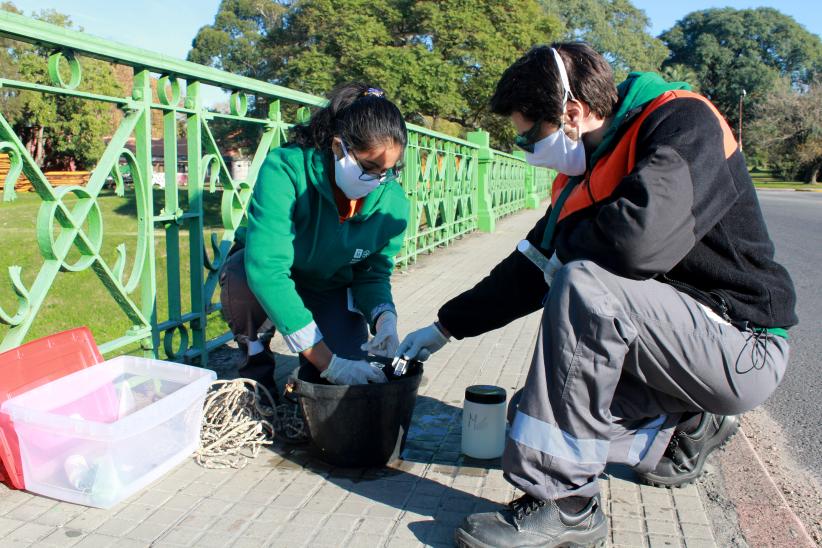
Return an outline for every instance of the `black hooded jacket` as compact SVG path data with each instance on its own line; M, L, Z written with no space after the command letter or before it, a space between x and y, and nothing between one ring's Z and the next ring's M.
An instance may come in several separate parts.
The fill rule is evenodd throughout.
M731 321L766 328L787 328L797 323L794 286L787 271L774 260L774 249L743 155L734 142L727 124L707 100L689 92L672 92L630 113L620 125L611 155L601 158L580 184L579 195L565 203L550 246L542 246L550 208L526 237L549 258L555 251L561 262L588 259L617 275L633 279L654 279L671 285L706 304ZM515 250L475 286L446 303L439 311L439 322L456 338L479 335L540 309L548 289L542 274L525 256ZM628 165L626 171L615 176L613 165ZM554 186L567 184L567 178L559 176ZM618 156L632 154L632 163Z

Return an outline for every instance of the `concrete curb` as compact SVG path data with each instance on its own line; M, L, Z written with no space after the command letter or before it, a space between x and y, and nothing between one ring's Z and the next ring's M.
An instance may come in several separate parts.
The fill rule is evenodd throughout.
M720 466L729 498L735 506L740 528L749 546L765 547L772 546L816 546L800 519L791 508L744 430L740 428L738 434L731 439L722 456Z
M755 184L755 189L758 191L788 192L805 192L822 193L822 189L807 189L789 188L783 189L779 188L757 187Z

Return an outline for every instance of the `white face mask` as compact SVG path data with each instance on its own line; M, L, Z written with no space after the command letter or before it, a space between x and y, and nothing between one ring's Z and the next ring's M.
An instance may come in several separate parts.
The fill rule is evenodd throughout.
M561 124L558 130L533 144L533 152L526 152L526 161L532 165L550 168L569 176L575 176L584 174L586 170L586 157L584 145L579 134L579 138L576 142L566 135ZM555 49L551 48L563 87L563 116L564 116L568 98L574 99L564 64L559 54Z
M381 183L381 178L371 175L365 174L356 161L348 152L344 144L340 142L343 154L342 158L335 161L335 181L337 185L348 198L352 200L360 199L368 194L378 187Z
M586 158L584 146L581 140L574 141L566 135L561 126L559 129L534 144L534 153L526 153L526 161L530 164L537 166L550 168L569 176L575 176L584 174L586 170Z

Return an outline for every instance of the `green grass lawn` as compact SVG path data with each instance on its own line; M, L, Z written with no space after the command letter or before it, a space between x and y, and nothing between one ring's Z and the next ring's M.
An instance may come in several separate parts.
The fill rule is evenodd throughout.
M27 336L29 340L74 327L85 325L90 327L98 344L115 339L125 334L131 324L92 269L79 272L62 272L58 274ZM24 285L30 288L43 262L36 240L35 223L41 200L34 193L18 193L16 201L0 205L0 304L7 313L14 314L17 304L8 275L8 266L21 265ZM101 254L110 268L115 264L117 244L125 243L127 250L125 280L130 275L135 253L137 222L133 191L127 191L124 198L105 191L98 200L103 218L103 245ZM156 225L155 236L157 283L157 316L160 322L168 319L167 257L165 231L161 225ZM181 229L179 251L181 287L181 302L183 315L190 310L189 240L187 231ZM221 233L219 211L221 194L206 195L205 234L207 242L212 232ZM224 332L227 327L217 312L210 316L207 330L210 339ZM163 207L163 191L155 190L154 199L156 213ZM129 297L140 306L140 286ZM186 195L181 191L180 207L186 210ZM7 333L8 327L0 323L0 340ZM122 349L122 353L139 351L134 347ZM74 249L70 257L76 259L80 254ZM219 287L213 299L219 299Z
M798 190L815 190L822 189L822 183L809 184L799 181L785 181L777 178L769 171L754 169L749 172L756 188L769 189Z

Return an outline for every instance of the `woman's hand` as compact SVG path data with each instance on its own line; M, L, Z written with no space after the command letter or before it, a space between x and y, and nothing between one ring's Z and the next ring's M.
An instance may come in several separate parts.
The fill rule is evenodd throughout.
M395 313L391 311L386 311L379 315L376 324L376 334L372 339L361 346L361 349L375 356L389 357L394 357L399 345L399 339L397 329L397 317Z
M333 355L328 346L322 340L312 347L302 351L303 356L322 373L328 368L332 361Z
M354 385L367 384L368 382L381 383L388 383L387 378L381 369L363 360L347 360L334 355L328 368L321 373L321 377L334 384L343 385Z

